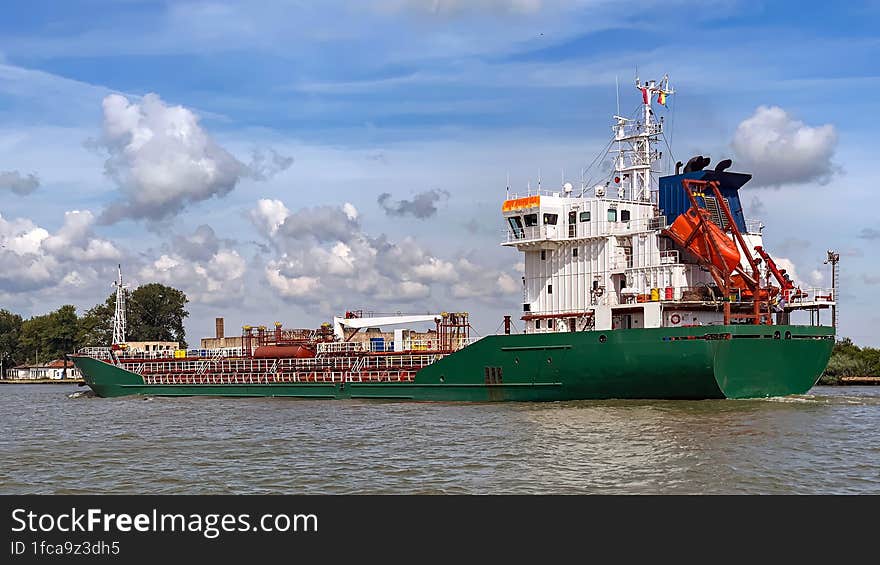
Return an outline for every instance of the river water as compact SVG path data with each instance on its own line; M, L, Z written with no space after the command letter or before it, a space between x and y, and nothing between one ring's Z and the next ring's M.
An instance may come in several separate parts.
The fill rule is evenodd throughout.
M555 403L462 404L269 399L94 397L76 385L1 385L0 398L0 493L191 493L196 494L447 493L880 493L880 387L815 387L808 395L764 400L658 401L587 401Z

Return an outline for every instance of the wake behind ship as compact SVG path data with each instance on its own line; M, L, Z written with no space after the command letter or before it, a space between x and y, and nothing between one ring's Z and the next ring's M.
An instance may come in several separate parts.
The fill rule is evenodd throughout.
M673 92L667 79L636 83L642 102L632 117L614 116L613 169L597 183L583 182L578 192L567 182L558 191L530 190L523 195L509 194L502 204L507 246L524 253L522 334L511 334L508 315L503 334L472 339L467 312L449 312L421 315L374 315L352 310L315 330L243 326L240 347L189 351L139 351L126 345L121 271L119 279L113 346L85 349L71 357L89 386L100 396L157 395L285 396L307 398L369 398L457 401L542 401L621 398L684 399L768 397L804 393L812 387L825 369L834 343L834 327L819 325L821 312L835 309L834 289L800 289L763 247L763 224L745 219L739 192L752 175L727 171L733 163L725 159L709 170L710 159L699 156L675 165L675 173L655 179L654 166L662 157L655 147L663 137L663 120L655 118L653 100L663 103ZM394 326L390 339L374 337L366 330ZM426 323L434 327L420 333L398 327ZM792 324L792 315L809 315L810 325Z

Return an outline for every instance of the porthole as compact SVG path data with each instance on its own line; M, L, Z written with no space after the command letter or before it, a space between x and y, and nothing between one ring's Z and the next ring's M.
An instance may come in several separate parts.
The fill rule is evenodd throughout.
M440 383L445 383L445 376L441 375L439 378Z
M547 359L547 363L550 364L552 364L552 357L548 357Z
M786 331L785 334L785 339L788 340L792 339L792 335L791 331Z
M515 364L519 364L519 358L517 357L515 357L514 362Z
M607 341L607 337L605 334L601 334L599 337L599 341L600 343L604 343Z
M781 338L781 335L779 331L777 331L779 330L775 331L772 338L777 340Z

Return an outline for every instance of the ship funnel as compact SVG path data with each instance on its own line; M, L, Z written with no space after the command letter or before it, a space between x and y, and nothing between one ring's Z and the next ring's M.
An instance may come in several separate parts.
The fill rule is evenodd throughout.
M689 159L684 169L684 173L699 171L708 165L709 159L705 158L701 155L697 155Z
M722 172L728 168L732 165L732 159L724 159L717 164L714 169L718 173Z

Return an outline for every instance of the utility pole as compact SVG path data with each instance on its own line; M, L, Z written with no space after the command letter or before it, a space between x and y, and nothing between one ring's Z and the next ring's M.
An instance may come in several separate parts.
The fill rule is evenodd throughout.
M834 329L836 335L837 325L837 310L836 306L838 297L837 288L839 273L839 269L838 264L840 259L840 255L838 252L829 249L824 264L831 264L832 274L832 303L831 310L832 326Z

